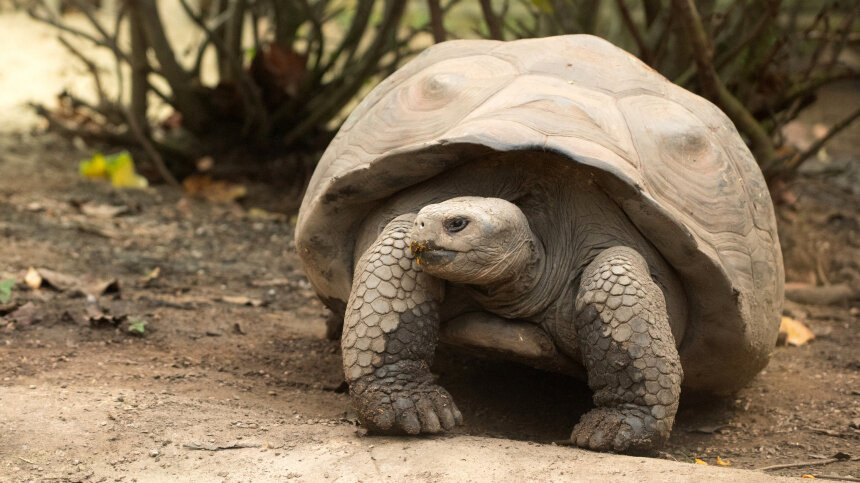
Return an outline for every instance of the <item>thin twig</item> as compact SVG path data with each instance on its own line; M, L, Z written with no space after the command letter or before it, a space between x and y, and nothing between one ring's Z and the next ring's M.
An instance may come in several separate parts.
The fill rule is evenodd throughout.
M805 161L818 153L828 141L851 124L860 117L860 107L845 118L833 125L828 131L826 135L819 139L804 151L796 155L789 160L786 167L791 170L796 170Z
M258 443L238 443L226 445L216 445L194 442L183 444L183 447L193 450L217 451L234 449L257 448L265 447L265 445Z
M131 132L135 137L137 141L144 149L164 181L176 188L182 189L179 183L166 166L162 157L150 141L139 125L133 113L124 108L124 113Z
M846 481L857 482L860 478L856 477L847 477L835 475L830 475L812 474L813 477L819 479L825 479L839 481Z
M853 461L860 460L860 457L854 457L850 458L832 458L821 460L809 461L797 463L778 464L759 468L756 468L757 471L767 471L780 469L795 468L810 466L818 466L825 465L837 462L848 461Z
M747 32L746 36L731 49L722 53L716 61L715 69L720 70L729 62L735 59L740 52L753 40L759 37L760 33L778 16L781 0L777 0L769 3L768 7L756 24Z
M487 25L491 39L496 40L503 40L503 36L502 25L498 16L493 12L490 0L480 0L480 3L485 22Z
M761 125L746 108L725 86L715 70L713 62L713 48L709 41L697 9L693 0L672 0L673 7L683 25L683 29L694 55L699 80L704 94L725 111L728 116L749 139L752 151L759 164L768 162L774 158L774 150L771 138Z
M54 18L39 14L35 8L31 8L26 12L35 20L45 23L65 32L87 40L98 46L107 48L127 61L127 55L119 47L116 43L109 38L106 38L101 40L88 33L69 26Z
M186 0L180 0L180 4L189 17L211 40L219 56L226 59L230 73L230 77L236 81L246 114L242 131L242 136L247 136L254 127L258 129L261 136L266 137L270 120L259 89L245 69L241 66L241 54L235 55L230 54L230 48L220 36L214 34L214 31L207 26L204 18L193 10ZM257 125L253 124L256 119Z
M318 92L315 98L322 104L309 107L310 114L284 136L284 144L289 145L306 135L315 127L326 122L338 113L345 103L359 91L367 77L373 73L382 57L389 51L388 47L396 42L397 30L405 8L405 2L398 0L389 0L386 4L382 22L377 31L373 42L367 49L359 60L350 65L351 69L345 70L341 77L344 81L340 84L330 86L333 92L327 93Z
M836 66L839 55L843 50L848 39L849 33L853 32L854 21L860 9L860 3L855 3L854 6L845 17L842 24L838 29L839 35L838 41L831 51L831 57L827 69L830 70Z
M616 0L617 6L621 14L622 20L636 43L640 53L640 57L647 65L652 65L653 59L652 55L645 42L639 29L634 22L624 0Z
M80 137L86 139L92 139L114 144L119 144L124 145L137 143L135 138L126 133L118 133L103 129L96 131L87 129L79 126L75 127L70 127L60 119L53 115L52 111L41 104L35 103L28 103L29 107L33 109L37 114L48 122L48 130L53 130L68 138Z
M428 7L430 15L430 22L435 44L446 40L446 33L443 22L443 15L439 0L427 0Z
M95 85L100 104L106 104L108 103L106 94L103 88L98 68L94 62L81 53L78 49L73 46L63 37L59 36L57 39L70 53L84 63L91 75L95 84Z
M312 71L317 72L321 67L325 50L325 36L323 33L323 20L319 18L315 9L316 5L311 5L308 0L301 0L300 3L304 16L308 19L311 25L311 33L307 38L307 48L305 52L306 58L311 59L312 47L316 47L313 53L314 62Z

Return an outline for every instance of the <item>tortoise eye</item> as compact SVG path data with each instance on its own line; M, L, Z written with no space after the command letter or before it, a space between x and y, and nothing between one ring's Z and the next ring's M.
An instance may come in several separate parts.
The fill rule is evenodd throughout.
M464 229L469 223L469 219L462 217L455 217L449 219L444 222L444 226L447 232L451 233L455 233L460 231Z

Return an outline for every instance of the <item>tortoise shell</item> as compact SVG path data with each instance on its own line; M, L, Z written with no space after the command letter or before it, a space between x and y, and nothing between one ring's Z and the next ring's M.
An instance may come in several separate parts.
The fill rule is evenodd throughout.
M584 34L514 41L459 40L436 44L383 81L352 112L324 154L311 179L298 216L295 243L312 286L329 307L342 311L351 289L356 233L366 215L394 194L467 162L469 150L482 149L497 151L529 150L549 151L603 173L599 183L677 272L688 294L691 314L679 349L687 386L726 393L741 387L765 365L777 339L783 296L783 266L772 203L760 169L730 120L710 102L675 85L630 54L597 37Z

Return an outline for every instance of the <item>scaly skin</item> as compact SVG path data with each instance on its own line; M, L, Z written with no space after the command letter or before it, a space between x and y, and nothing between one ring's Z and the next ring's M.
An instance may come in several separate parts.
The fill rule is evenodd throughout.
M677 409L683 373L669 323L663 293L651 279L646 262L634 249L619 246L602 251L583 272L576 302L576 327L589 385L594 391L593 400L598 407L583 416L572 432L571 440L579 446L596 450L628 451L653 448L668 439Z
M409 247L408 233L416 215L399 216L389 223L377 239L366 251L357 264L354 281L345 316L342 343L344 371L353 403L361 423L371 431L389 433L434 433L450 429L463 420L447 391L434 383L430 369L438 338L439 315L438 310L444 291L443 281L423 273Z

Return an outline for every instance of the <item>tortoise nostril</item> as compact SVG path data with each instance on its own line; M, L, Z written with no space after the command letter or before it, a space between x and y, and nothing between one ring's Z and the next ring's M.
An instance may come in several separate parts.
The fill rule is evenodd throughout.
M420 222L419 226L420 228L424 228L425 225L424 222Z

